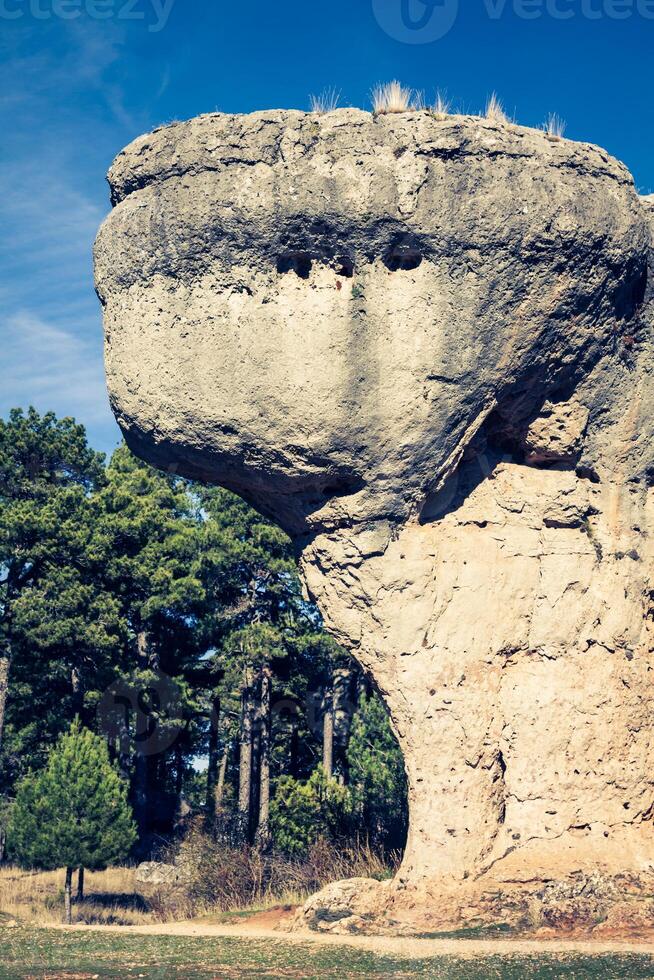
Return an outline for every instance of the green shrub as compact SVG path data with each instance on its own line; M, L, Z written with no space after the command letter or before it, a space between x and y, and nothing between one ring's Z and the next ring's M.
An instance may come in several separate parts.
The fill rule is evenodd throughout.
M271 804L271 827L276 849L291 857L304 857L315 842L321 839L335 840L347 834L350 829L350 819L352 811L352 800L349 790L333 779L328 779L320 765L307 782L301 782L289 776L278 779L274 799Z

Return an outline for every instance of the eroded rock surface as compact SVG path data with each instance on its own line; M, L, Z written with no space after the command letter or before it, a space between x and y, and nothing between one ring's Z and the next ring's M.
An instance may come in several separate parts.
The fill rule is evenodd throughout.
M460 472L459 496L443 517L425 524L411 523L370 547L369 532L343 531L315 538L302 557L307 582L338 639L354 642L357 657L374 676L388 704L405 757L410 786L411 826L401 878L452 874L459 879L491 868L502 858L512 866L512 877L544 873L569 861L592 868L598 859L615 869L639 864L650 836L635 833L633 848L621 832L649 817L654 797L651 660L651 623L647 616L651 546L631 529L649 519L639 492L591 483L566 470L540 470L501 461L479 483L477 459Z
M468 117L436 119L426 112L377 117L352 109L321 116L292 112L206 116L141 137L117 158L109 175L115 207L99 234L96 250L97 286L105 311L108 379L114 410L132 449L157 465L233 488L285 527L296 539L305 581L331 629L371 673L385 698L405 757L410 787L410 838L401 872L383 900L398 905L410 894L449 894L457 881L468 902L494 880L504 888L580 874L647 873L654 860L651 821L654 802L652 715L652 439L650 257L652 203L638 197L626 169L595 147Z

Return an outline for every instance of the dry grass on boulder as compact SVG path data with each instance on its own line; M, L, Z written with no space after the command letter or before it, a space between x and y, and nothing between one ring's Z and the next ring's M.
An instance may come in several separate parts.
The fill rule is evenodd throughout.
M336 110L339 106L341 92L333 88L327 88L318 95L310 95L310 108L311 112L319 114L325 114Z
M412 90L403 86L399 81L395 80L390 82L378 85L372 90L372 101L374 114L399 113L412 109Z
M437 117L444 117L450 114L451 108L451 102L438 90L432 109L433 114Z
M485 118L490 121L500 124L508 124L510 120L506 113L502 104L496 93L493 92L487 103L485 111Z
M558 114L550 114L543 126L544 131L550 136L559 139L563 138L566 128L566 123Z

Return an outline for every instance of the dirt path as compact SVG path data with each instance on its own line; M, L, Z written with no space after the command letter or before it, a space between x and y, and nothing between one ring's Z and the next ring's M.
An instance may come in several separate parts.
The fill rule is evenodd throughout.
M523 954L555 954L577 953L589 956L605 954L642 954L654 956L654 941L650 940L566 940L506 939L496 940L478 939L424 939L409 937L387 937L326 935L307 931L288 933L254 924L229 925L202 921L183 922L133 926L95 926L77 925L56 927L69 931L94 931L207 938L229 938L272 941L298 944L315 943L329 945L345 945L379 954L403 958L425 958L448 955L463 958L498 955Z

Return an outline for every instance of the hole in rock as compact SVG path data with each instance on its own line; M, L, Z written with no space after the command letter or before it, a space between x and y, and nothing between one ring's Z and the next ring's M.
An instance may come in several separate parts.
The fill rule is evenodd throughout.
M329 482L316 484L297 495L296 499L302 501L302 508L307 513L324 508L327 502L335 498L344 498L360 492L365 487L365 481L356 473L336 474L327 477Z
M340 257L337 261L337 275L346 278L352 278L354 273L354 263L352 259L348 257Z
M597 473L592 467L584 466L577 466L575 471L578 478L583 480L587 480L594 484L599 484L601 481Z
M365 481L359 475L354 474L343 478L335 477L332 482L326 485L322 489L322 494L326 497L346 497L359 492L365 486Z
M385 266L390 272L403 271L408 271L416 269L421 265L423 259L421 254L415 247L398 245L392 248L386 255L383 260Z
M297 251L298 252L288 252L278 258L277 265L277 269L278 273L283 274L294 272L302 279L308 279L310 275L312 267L312 259L310 253Z

